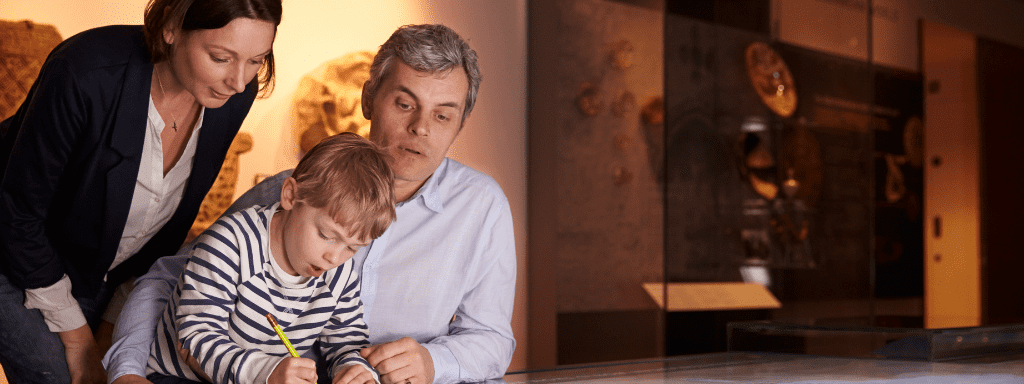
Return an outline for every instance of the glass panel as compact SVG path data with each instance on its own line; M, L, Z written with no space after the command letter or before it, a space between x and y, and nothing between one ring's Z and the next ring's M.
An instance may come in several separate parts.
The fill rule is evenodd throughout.
M999 362L960 364L933 362L868 359L761 353L717 353L650 360L573 366L550 370L510 373L498 382L511 383L603 383L657 384L686 382L777 383L832 383L836 384L879 383L1016 383L1023 379L1021 372L1024 367L1022 360Z
M728 325L729 350L735 352L767 352L907 360L973 362L993 362L1019 359L1024 343L1024 325L1018 325L941 329L841 326L819 326L760 321L756 322L735 322Z
M877 64L873 56L871 2L773 1L717 1L707 2L667 2L665 21L665 275L670 292L706 296L705 303L736 302L733 308L691 306L666 312L666 354L671 355L725 350L725 325L731 321L769 320L808 325L922 327L923 255L922 184L922 76L915 70ZM776 300L739 300L736 283L761 284ZM883 31L895 31L893 14L906 11L887 4L875 7L874 21L883 18ZM908 57L887 47L885 62L898 64ZM668 296L666 302L701 301Z
M768 320L817 326L867 326L920 327L922 322L922 78L917 69L898 66L916 60L887 45L884 64L875 64L869 3L804 0L727 0L705 1L621 0L530 1L531 244L545 244L542 257L533 245L531 260L543 257L550 273L559 364L567 364L725 351L728 322ZM875 6L889 31L904 30L893 26L899 5ZM629 329L630 337L606 337Z

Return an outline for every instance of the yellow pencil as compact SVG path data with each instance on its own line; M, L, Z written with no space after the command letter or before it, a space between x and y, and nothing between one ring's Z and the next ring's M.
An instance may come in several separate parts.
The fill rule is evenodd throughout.
M277 334L287 348L290 353L292 357L298 358L299 356L294 348L288 339L283 332L283 331L278 324L272 314L268 313L266 317Z

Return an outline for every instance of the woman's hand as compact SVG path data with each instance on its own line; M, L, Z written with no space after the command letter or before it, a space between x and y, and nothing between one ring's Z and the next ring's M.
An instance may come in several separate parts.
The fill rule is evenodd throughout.
M100 324L94 334L94 338L98 347L99 356L104 356L111 346L112 344L112 336L114 325L104 319Z
M102 355L91 331L88 325L69 331L59 332L60 339L64 345L68 366L73 384L106 384L106 374L101 362Z

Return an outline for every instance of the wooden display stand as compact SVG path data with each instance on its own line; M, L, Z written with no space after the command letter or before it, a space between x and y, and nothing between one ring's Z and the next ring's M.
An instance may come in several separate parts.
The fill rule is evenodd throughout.
M704 353L725 352L728 346L727 333L728 322L741 321L769 320L772 309L781 308L781 304L763 285L738 282L715 282L708 283L644 283L643 288L664 312L664 325L665 355L669 356Z
M781 303L763 286L758 284L735 282L715 282L711 283L668 283L667 288L664 283L644 283L643 287L659 307L669 312L768 309L781 308ZM666 308L665 302L667 297L668 304Z

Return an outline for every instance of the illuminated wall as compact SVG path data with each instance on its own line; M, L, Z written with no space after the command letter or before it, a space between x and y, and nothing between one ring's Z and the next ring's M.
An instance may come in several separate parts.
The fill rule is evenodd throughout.
M918 19L926 19L969 31L980 37L986 37L1024 47L1024 23L1019 22L1024 15L1024 3L1014 1L982 0L968 2L943 0L802 0L771 0L773 19L773 35L781 41L832 54L863 60L868 57L867 4L871 3L874 12L871 43L873 61L878 64L915 71L919 70L919 45Z
M375 51L398 26L417 23L444 23L462 35L478 53L483 79L476 106L464 129L452 147L449 156L491 175L499 182L508 197L514 218L519 264L519 274L513 328L519 342L510 370L524 368L526 346L525 303L526 140L525 106L526 60L526 0L498 1L451 0L437 1L401 0L360 1L346 0L284 0L284 15L274 47L277 67L276 89L270 97L255 103L242 128L253 135L255 144L251 151L241 156L237 196L252 186L256 175L268 175L293 167L298 161L297 145L293 138L290 113L292 99L300 78L323 62L357 50ZM93 27L112 24L140 24L147 0L1 0L0 19L11 20L29 19L39 23L54 25L64 38Z

